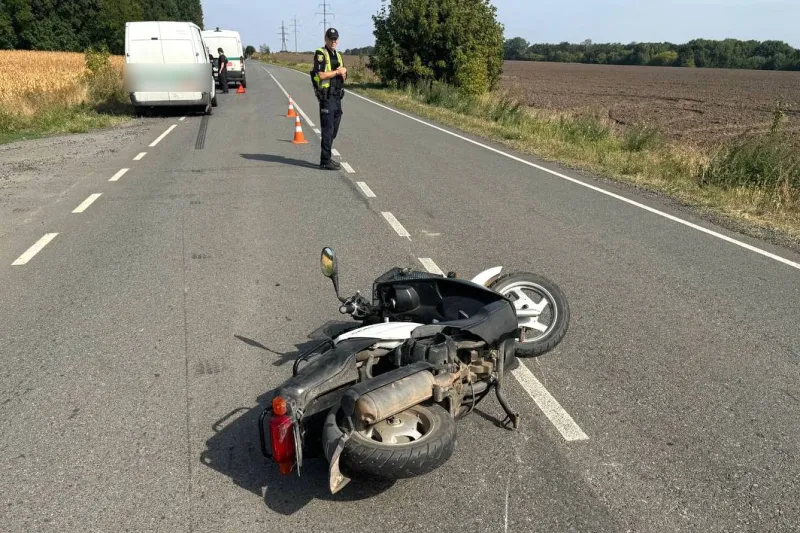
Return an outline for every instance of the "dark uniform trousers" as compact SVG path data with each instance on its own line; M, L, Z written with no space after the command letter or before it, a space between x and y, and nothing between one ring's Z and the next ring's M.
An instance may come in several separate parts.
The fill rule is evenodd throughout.
M218 74L218 77L220 85L221 91L226 94L229 90L228 85L227 75L227 71L224 71L220 70Z
M320 112L321 134L321 159L320 163L324 164L331 160L332 155L331 151L332 149L333 141L337 136L342 115L342 99L334 95L330 95L320 101Z

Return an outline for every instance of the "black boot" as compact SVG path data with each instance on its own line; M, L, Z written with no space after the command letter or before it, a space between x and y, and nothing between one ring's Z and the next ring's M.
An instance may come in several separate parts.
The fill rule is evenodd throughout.
M339 170L342 166L337 162L333 160L328 160L330 161L320 163L320 169L327 170Z

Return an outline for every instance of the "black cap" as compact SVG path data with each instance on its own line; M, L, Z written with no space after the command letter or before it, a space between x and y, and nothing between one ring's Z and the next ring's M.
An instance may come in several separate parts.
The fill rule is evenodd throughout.
M332 40L337 40L339 39L339 35L338 31L334 28L329 28L326 32L325 36L329 39Z

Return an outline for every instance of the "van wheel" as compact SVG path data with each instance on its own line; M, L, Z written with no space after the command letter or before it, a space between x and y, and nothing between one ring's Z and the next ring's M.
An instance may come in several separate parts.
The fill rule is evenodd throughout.
M243 77L241 83L241 84L245 89L247 88L246 77Z
M218 103L217 98L216 93L211 102L212 107L217 107L218 105Z
M209 116L213 114L212 105L210 102L205 108L204 114Z

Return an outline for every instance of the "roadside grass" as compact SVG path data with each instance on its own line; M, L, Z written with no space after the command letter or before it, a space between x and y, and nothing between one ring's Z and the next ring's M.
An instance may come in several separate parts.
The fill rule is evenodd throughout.
M402 87L381 85L376 77L365 66L356 73L350 70L350 89L380 102L497 142L521 152L638 187L698 208L701 212L738 223L739 229L755 234L778 232L800 245L800 150L797 142L782 130L783 111L776 108L774 125L770 134L742 136L713 150L702 150L693 146L668 142L662 132L646 123L622 127L599 114L588 112L550 112L525 106L512 94L506 91L497 91L478 97L464 95L451 86L430 82ZM308 73L312 67L307 63L291 63L262 56L262 61Z
M22 80L11 77L4 79L0 87L0 143L35 138L57 133L77 133L121 124L132 118L132 108L126 101L122 88L122 58L110 55L101 51L90 51L85 54L77 54L56 52L0 51L0 66L14 64L25 64L31 66Z

